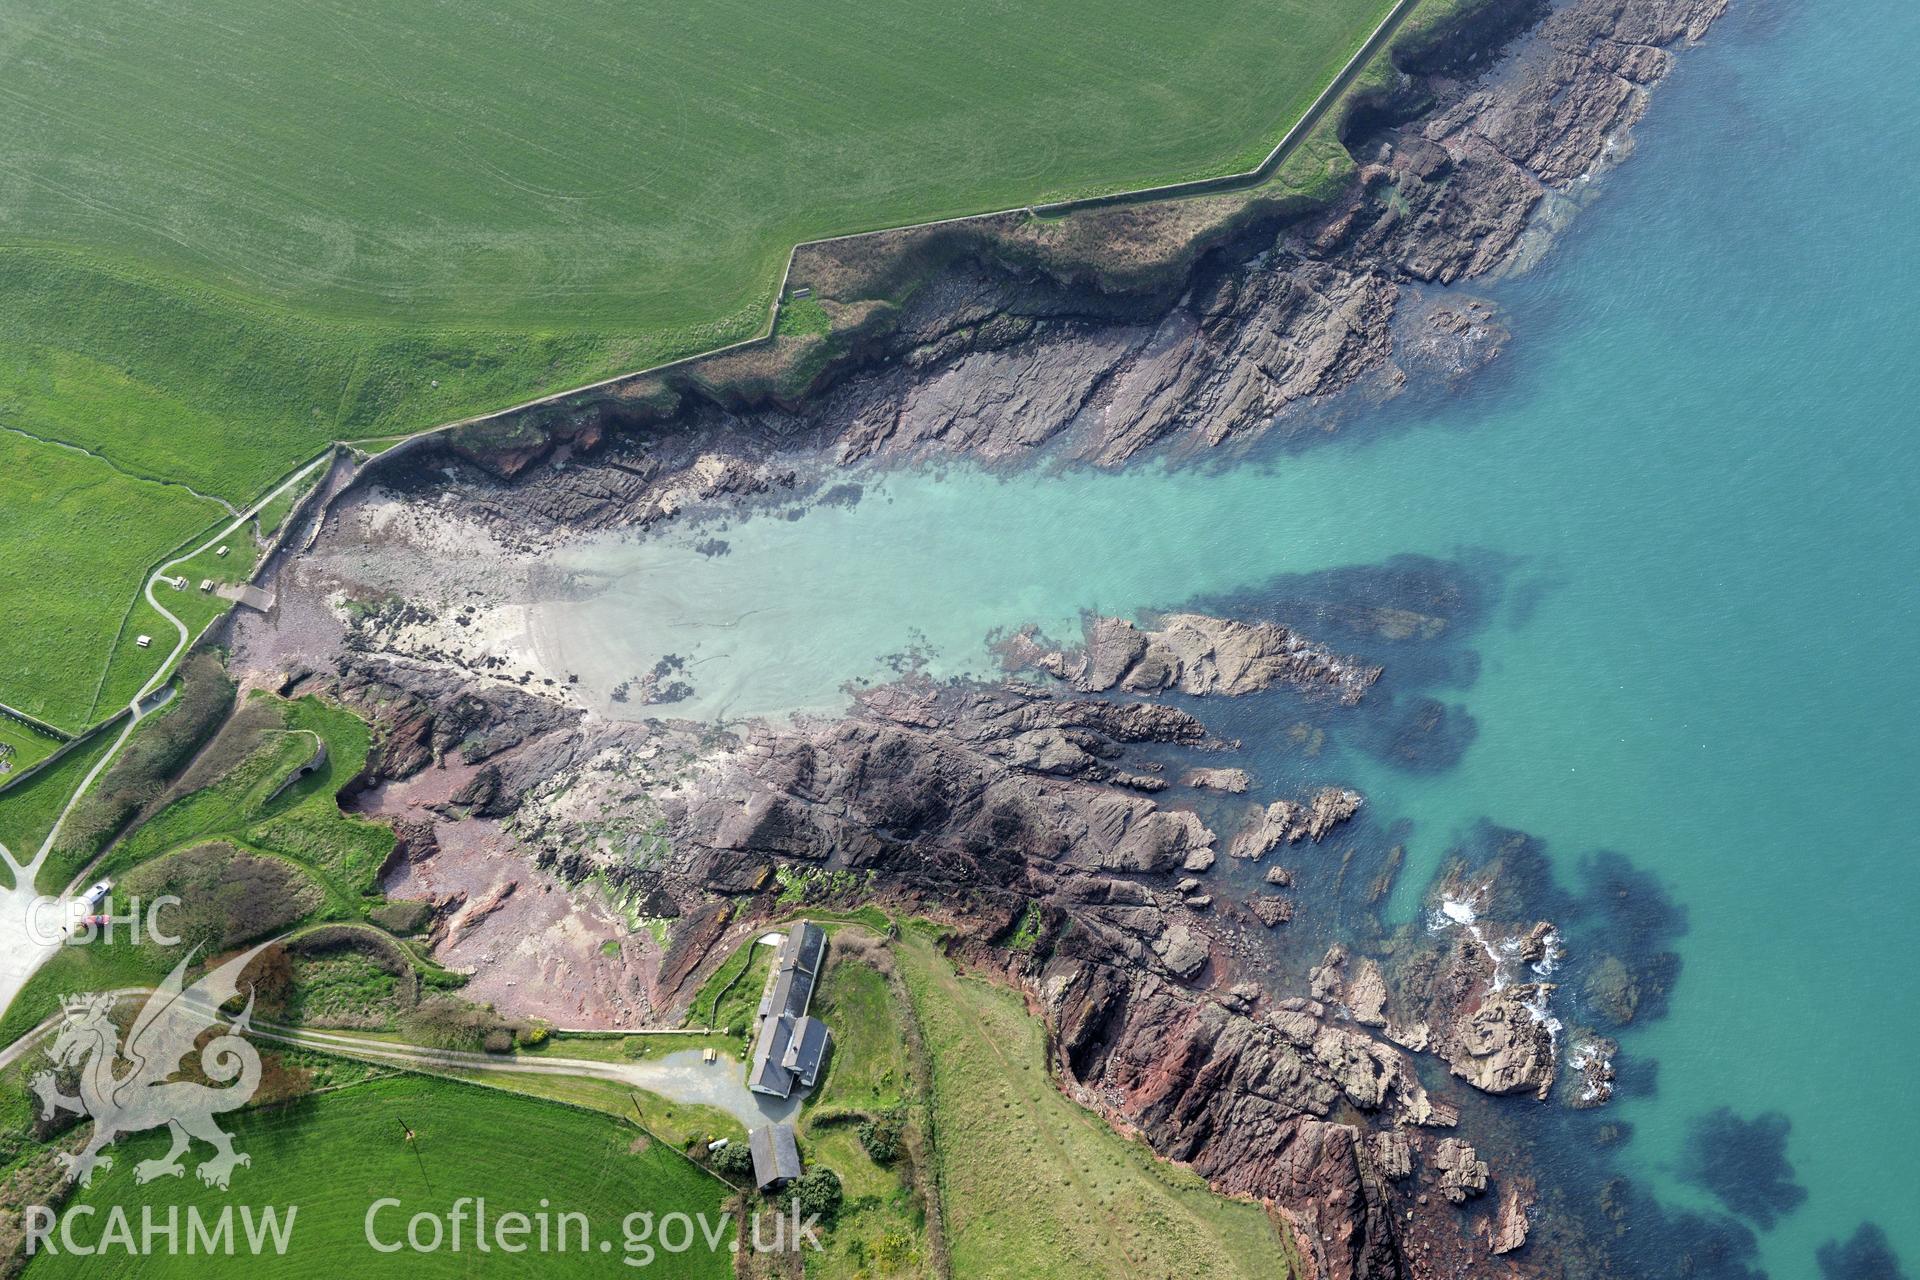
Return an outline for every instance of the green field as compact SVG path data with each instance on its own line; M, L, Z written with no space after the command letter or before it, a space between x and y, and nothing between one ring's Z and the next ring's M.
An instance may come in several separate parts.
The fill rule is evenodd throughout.
M83 778L103 756L119 735L111 727L70 750L67 754L17 782L11 790L0 794L0 845L4 845L16 862L24 865L33 859Z
M44 0L23 0L0 13L0 170L15 176L1 214L0 403L41 432L94 446L144 474L173 476L237 501L329 438L423 426L544 389L748 335L763 323L787 250L812 237L1239 170L1263 156L1389 7L1383 0L1214 0L1206 14L1125 0L1088 23L1077 5L946 5L917 0L877 7L838 0L786 10L725 0L691 7L576 0L398 7L354 0L299 6L220 0L173 6L114 0L81 12Z
M88 723L107 656L149 569L190 536L212 526L221 510L179 486L159 484L125 474L104 460L0 430L0 600L6 603L9 624L0 628L0 701L73 732ZM169 627L155 634L154 667L171 647L176 633ZM0 423L14 416L0 410Z
M285 1256L170 1256L131 1258L116 1250L89 1258L41 1255L25 1271L37 1280L60 1276L461 1276L502 1271L525 1275L612 1274L622 1270L622 1218L635 1211L720 1215L727 1188L663 1145L644 1141L635 1129L602 1114L439 1080L409 1077L376 1080L260 1111L239 1112L221 1120L253 1163L234 1171L229 1191L206 1188L192 1175L135 1185L133 1163L165 1151L163 1130L127 1139L114 1148L115 1165L77 1198L100 1211L89 1232L97 1238L109 1206L124 1206L138 1234L144 1205L164 1218L168 1206L196 1206L211 1220L225 1205L299 1206ZM470 1225L464 1251L378 1253L365 1242L364 1221L370 1204L387 1196L403 1202L375 1220L383 1243L405 1234L407 1216L423 1210L443 1215L462 1196L485 1196L490 1214L567 1210L587 1214L594 1233L589 1251L480 1255L473 1250ZM661 1253L639 1274L681 1277L728 1276L732 1260L723 1241L717 1254L701 1246L680 1254ZM401 1121L417 1133L416 1147L405 1143ZM198 1145L187 1159L189 1168L209 1151ZM602 1237L612 1242L611 1254L598 1251Z
M61 741L31 726L0 714L0 782L19 773L50 754L61 745Z

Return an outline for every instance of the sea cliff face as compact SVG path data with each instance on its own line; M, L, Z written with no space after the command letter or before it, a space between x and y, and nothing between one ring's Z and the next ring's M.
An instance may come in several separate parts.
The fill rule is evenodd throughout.
M1612 1066L1594 1041L1573 1061L1552 1011L1553 924L1479 901L1465 879L1432 887L1433 928L1313 948L1313 962L1278 971L1264 961L1280 936L1318 937L1317 907L1283 864L1364 815L1364 798L1337 779L1225 820L1196 795L1245 789L1204 700L1304 695L1363 716L1382 661L1322 643L1303 625L1184 612L1148 625L1097 619L1080 650L1025 641L1011 657L1052 682L937 685L909 678L861 693L846 716L733 728L599 719L571 703L562 673L517 669L473 638L501 564L590 529L644 528L715 500L828 489L840 464L966 455L1007 465L1044 456L1115 467L1150 449L1190 454L1328 426L1327 405L1470 375L1507 340L1494 307L1448 286L1524 267L1591 174L1616 158L1677 49L1703 34L1726 0L1574 0L1551 11L1492 62L1461 37L1429 47L1383 104L1348 130L1361 172L1332 206L1280 226L1253 227L1193 262L1176 287L1128 297L981 253L960 258L914 295L892 326L796 403L751 402L718 385L681 387L669 413L610 398L512 442L474 435L406 447L343 490L280 577L280 611L233 623L234 659L254 683L332 694L378 729L370 809L412 819L393 876L409 877L486 839L566 881L609 876L677 925L672 948L647 960L648 981L597 1007L612 1024L674 1010L728 940L775 912L777 873L808 877L959 925L961 959L1020 983L1049 1023L1062 1087L1228 1192L1267 1199L1289 1222L1315 1277L1569 1275L1563 1256L1528 1244L1534 1173L1511 1143L1483 1138L1420 1065L1476 1096L1604 1096ZM402 543L426 572L469 580L477 608L450 613L411 602L405 580L356 578L356 547ZM479 885L440 902L443 941L480 936L509 894ZM650 862L603 830L660 830L669 854ZM671 668L637 699L671 698ZM1628 993L1647 975L1624 973L1607 990ZM1009 945L1031 911L1034 938Z

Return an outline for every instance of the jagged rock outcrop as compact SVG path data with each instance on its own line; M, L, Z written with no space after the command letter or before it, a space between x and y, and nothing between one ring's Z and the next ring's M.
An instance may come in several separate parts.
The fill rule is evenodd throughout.
M1525 1244L1531 1229L1530 1211L1535 1198L1535 1186L1529 1179L1505 1181L1501 1192L1498 1210L1488 1221L1487 1241L1490 1252L1497 1257L1511 1253Z
M1230 794L1241 794L1247 791L1251 784L1251 779L1245 770L1237 768L1201 768L1187 769L1181 776L1181 785L1197 789L1210 790Z
M1376 1147L1366 1132L1328 1118L1341 1106L1391 1114L1410 1124L1445 1123L1449 1117L1434 1107L1399 1050L1327 1023L1308 1008L1275 1011L1264 1019L1247 1018L1168 984L1077 959L1050 964L1040 982L1068 1071L1086 1099L1148 1135L1165 1155L1182 1160L1227 1192L1274 1199L1297 1226L1296 1236L1322 1276L1348 1278L1400 1275L1387 1182L1409 1170L1376 1163Z
M1479 1159L1473 1146L1457 1138L1450 1137L1439 1140L1432 1160L1439 1173L1438 1184L1444 1196L1454 1204L1485 1192L1489 1179L1488 1165Z
M1319 791L1307 802L1277 801L1255 811L1247 825L1229 843L1229 853L1236 858L1258 860L1283 843L1296 843L1303 839L1317 844L1338 824L1351 818L1361 807L1364 797L1350 789L1330 787Z
M1267 928L1275 928L1291 921L1295 910L1293 901L1281 895L1265 894L1256 896L1249 900L1248 907L1255 917Z
M1345 704L1357 703L1382 669L1335 653L1276 622L1248 623L1193 613L1166 614L1147 630L1121 618L1097 617L1087 623L1084 649L1044 650L1025 632L1006 647L1009 665L1030 667L1066 681L1079 691L1150 694L1173 690L1196 696L1241 696L1281 684L1329 693Z
M1388 1025L1387 1009L1388 990L1380 965L1370 957L1363 957L1353 964L1346 947L1334 944L1319 965L1309 971L1310 989L1315 999L1342 1006L1354 1021L1366 1025L1384 1028Z
M1457 1075L1483 1091L1496 1095L1531 1091L1544 1100L1551 1089L1557 1067L1553 1024L1544 1010L1544 1001L1554 988L1548 983L1525 983L1488 991L1470 1015L1453 1025L1452 1034L1439 1042L1437 1050Z

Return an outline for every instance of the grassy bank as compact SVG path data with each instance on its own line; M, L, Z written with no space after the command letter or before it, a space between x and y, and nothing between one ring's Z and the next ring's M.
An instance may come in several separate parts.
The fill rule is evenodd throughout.
M977 1276L1123 1275L1140 1277L1225 1276L1269 1277L1290 1274L1289 1248L1258 1205L1218 1197L1195 1175L1158 1160L1141 1144L1119 1137L1099 1116L1076 1105L1057 1088L1047 1064L1043 1029L1014 991L957 973L925 931L910 928L895 949L933 1067L932 1103L941 1194L954 1275Z

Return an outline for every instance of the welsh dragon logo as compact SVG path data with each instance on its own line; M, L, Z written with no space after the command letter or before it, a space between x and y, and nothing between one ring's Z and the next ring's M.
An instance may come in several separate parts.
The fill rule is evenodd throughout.
M111 1168L112 1157L102 1151L122 1135L167 1126L173 1143L165 1155L135 1165L137 1183L185 1173L181 1159L196 1138L214 1147L216 1154L196 1167L203 1183L225 1189L235 1166L250 1164L250 1157L234 1150L231 1137L215 1123L214 1116L245 1106L259 1087L262 1066L257 1050L243 1037L251 1029L252 991L237 1018L223 1014L220 1007L238 996L238 978L266 943L236 957L186 988L183 978L198 949L182 960L142 1007L121 1045L111 1014L116 998L109 993L64 998L64 1024L48 1054L57 1067L79 1066L79 1096L62 1094L53 1070L39 1072L29 1083L42 1102L44 1120L63 1110L92 1118L92 1137L79 1153L59 1153L67 1180L89 1185L93 1173ZM200 1072L221 1087L172 1078L197 1046ZM229 1029L200 1045L203 1036L224 1022Z

